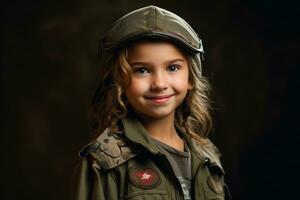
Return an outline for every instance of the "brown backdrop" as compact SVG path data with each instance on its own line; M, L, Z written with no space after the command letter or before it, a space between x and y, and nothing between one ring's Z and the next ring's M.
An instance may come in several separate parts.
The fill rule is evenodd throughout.
M118 1L114 0L104 1L55 1L51 0L39 1L7 1L2 4L3 16L2 44L3 48L1 68L1 185L0 199L36 199L53 200L68 199L72 169L79 161L77 151L90 140L89 126L87 114L91 99L98 83L97 75L99 66L97 55L97 43L100 36L117 18L134 9L151 4L160 6L176 13L188 21L203 40L205 50L204 75L209 77L213 86L214 116L215 127L210 136L223 153L222 162L227 173L226 178L234 199L291 199L296 194L299 175L298 149L299 135L298 123L299 99L297 95L299 91L298 70L296 62L298 56L299 28L296 24L298 7L289 0L284 1L264 0L248 0L240 2L236 0L218 1L174 1L169 0L153 1Z

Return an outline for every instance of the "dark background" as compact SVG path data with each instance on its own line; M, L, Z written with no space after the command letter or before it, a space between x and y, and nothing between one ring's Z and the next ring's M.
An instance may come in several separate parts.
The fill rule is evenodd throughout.
M299 7L290 0L267 0L173 1L169 0L153 1L118 1L114 0L104 1L69 1L65 0L23 1L2 1L2 42L3 50L1 56L1 136L1 165L0 198L4 200L9 199L29 199L60 200L69 198L72 168L80 161L76 153L91 137L88 119L88 111L92 97L98 83L97 75L100 65L97 56L97 43L102 33L117 19L132 10L151 4L160 6L176 13L188 21L203 40L205 52L204 75L209 77L213 87L212 99L215 108L213 112L215 127L210 136L223 154L222 160L226 173L226 179L234 199L296 199L299 194L299 130L298 126L299 116L299 67L298 63L299 53Z

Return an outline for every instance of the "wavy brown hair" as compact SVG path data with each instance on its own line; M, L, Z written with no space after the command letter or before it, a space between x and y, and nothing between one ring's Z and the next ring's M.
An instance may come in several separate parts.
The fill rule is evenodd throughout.
M93 121L95 134L101 133L105 128L109 127L114 131L120 131L119 129L118 122L127 115L128 110L127 102L124 90L130 83L130 75L133 71L127 61L129 48L125 48L120 50L118 54L111 55L105 65L101 74L101 83L96 93L95 99L92 106L91 115ZM212 121L210 113L211 108L208 96L209 96L210 86L206 78L201 75L200 66L197 65L193 58L193 55L184 54L188 62L189 70L189 80L192 85L192 89L188 91L184 101L176 110L175 115L175 126L183 131L191 137L200 142L205 142L205 140L212 127Z

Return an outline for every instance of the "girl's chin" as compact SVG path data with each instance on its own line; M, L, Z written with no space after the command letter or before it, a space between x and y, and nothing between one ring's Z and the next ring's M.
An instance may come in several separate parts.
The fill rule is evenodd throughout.
M172 112L164 112L160 111L162 112L136 112L140 119L141 118L145 120L160 120L171 117L174 117L174 113Z

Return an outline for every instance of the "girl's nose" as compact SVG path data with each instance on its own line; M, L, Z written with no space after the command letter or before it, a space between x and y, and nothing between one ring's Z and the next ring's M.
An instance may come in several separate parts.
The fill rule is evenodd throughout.
M162 73L158 73L158 74L153 75L151 82L150 88L152 89L150 90L164 90L168 88L168 84L167 82L168 80L166 76Z

